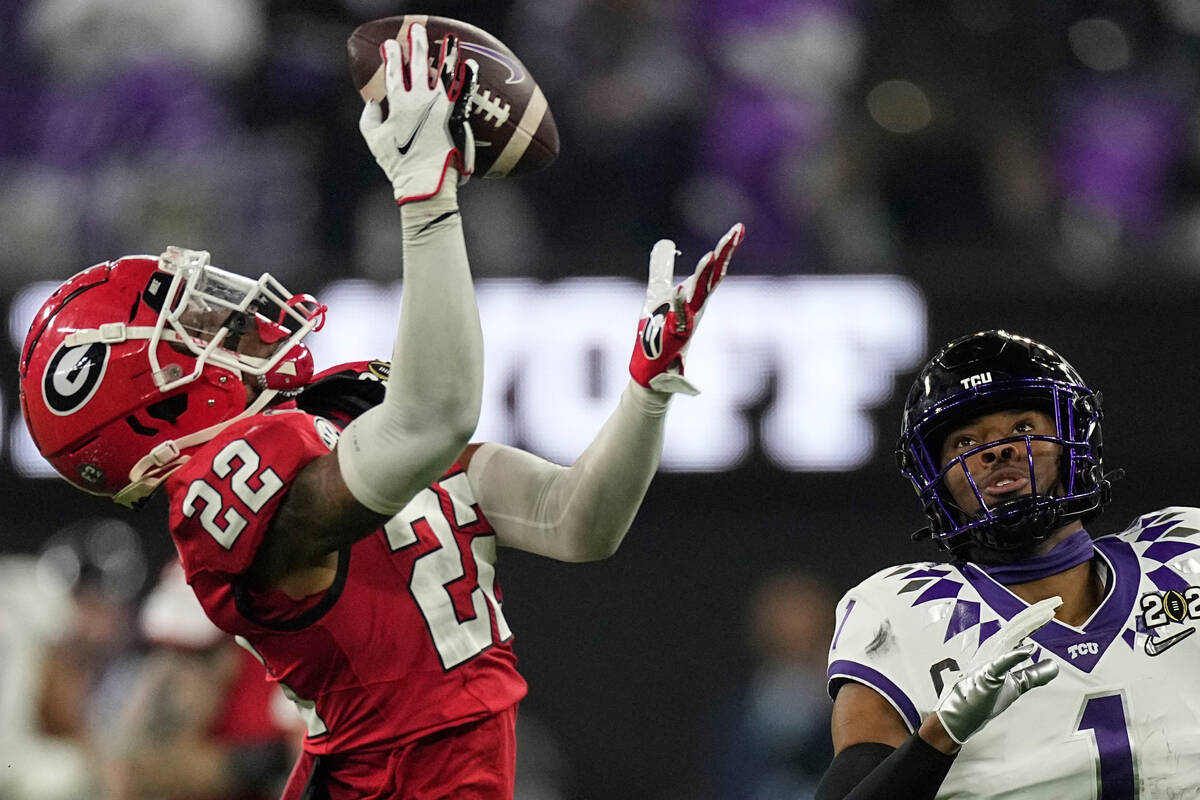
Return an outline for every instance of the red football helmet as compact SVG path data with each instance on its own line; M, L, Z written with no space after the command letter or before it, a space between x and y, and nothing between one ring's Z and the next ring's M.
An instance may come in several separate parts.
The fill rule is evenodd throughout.
M267 273L255 281L208 265L209 253L172 247L160 257L128 256L83 270L59 287L37 313L24 344L20 364L21 404L26 423L39 451L65 479L86 492L111 497L120 504L134 507L187 459L189 450L212 439L224 426L264 408L280 391L298 390L312 377L312 357L300 339L323 325L325 308L308 295L293 295ZM238 352L241 342L248 342L247 352ZM253 329L257 340L244 336Z

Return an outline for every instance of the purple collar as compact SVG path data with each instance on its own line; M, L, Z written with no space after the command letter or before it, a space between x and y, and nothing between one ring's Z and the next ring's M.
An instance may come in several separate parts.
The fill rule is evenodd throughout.
M1057 656L1061 662L1084 672L1091 672L1113 642L1124 633L1124 640L1132 649L1135 633L1130 616L1138 596L1141 578L1140 560L1130 544L1114 536L1105 536L1095 541L1095 553L1108 564L1109 579L1105 596L1096 612L1078 629L1053 620L1029 636L1032 640ZM1005 621L1029 606L984 572L977 564L965 563L958 568L986 604ZM1098 646L1081 651L1070 647L1087 641ZM998 624L988 635L999 629ZM1033 655L1040 659L1039 651Z
M1091 538L1085 530L1080 530L1055 545L1048 553L1011 564L974 564L1000 584L1007 586L1031 581L1054 575L1090 560L1094 554L1094 546Z

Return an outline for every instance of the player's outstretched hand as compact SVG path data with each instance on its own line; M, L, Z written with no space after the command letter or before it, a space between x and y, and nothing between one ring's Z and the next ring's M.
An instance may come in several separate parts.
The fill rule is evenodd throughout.
M1036 648L1031 644L1018 646L1023 639L1049 622L1063 601L1057 596L1036 603L1012 618L975 657L940 701L935 711L948 735L960 745L977 732L990 720L1000 714L1025 692L1048 683L1058 674L1057 662L1049 658L1027 667L1017 669L1018 665L1027 660Z
M400 205L432 196L440 190L447 171L453 167L464 180L474 168L474 142L467 119L478 68L472 59L460 63L458 41L451 35L443 40L435 73L431 73L426 28L415 22L408 32L409 58L405 62L398 42L389 39L382 46L388 108L386 121L381 105L373 100L367 103L360 118L360 130L375 158L393 185L395 198Z
M676 251L674 241L663 239L654 245L650 258L648 287L630 366L631 375L639 384L661 392L696 395L700 392L684 375L684 357L709 296L725 275L730 259L745 236L745 226L737 222L720 240L714 249L701 258L693 274L680 285L672 288Z

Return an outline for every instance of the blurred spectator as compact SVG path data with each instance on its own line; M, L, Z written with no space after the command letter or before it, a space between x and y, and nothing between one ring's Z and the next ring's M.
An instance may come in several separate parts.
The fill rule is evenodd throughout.
M65 527L47 541L39 557L8 556L0 567L0 767L0 796L8 800L90 800L98 796L99 772L96 744L108 735L115 699L122 696L133 670L131 608L145 575L144 559L135 532L118 520L87 520Z
M1054 80L1048 113L1049 143L1061 198L1057 255L1060 268L1079 283L1094 284L1111 281L1122 267L1122 257L1156 256L1178 200L1180 168L1189 154L1189 118L1197 113L1197 59L1189 57L1180 37L1153 15L1151 6L1097 8L1094 15L1071 19L1063 37L1072 61ZM1193 181L1190 199L1195 203L1197 187Z
M272 73L261 66L270 45L264 4L234 0L170 0L26 0L14 61L28 67L22 81L39 89L6 112L14 130L4 137L10 157L0 164L0 238L7 244L0 256L0 273L7 282L59 276L87 265L95 252L158 252L167 242L207 247L226 263L253 261L283 278L321 260L308 244L318 203L311 149L302 129L283 120L252 137L242 118L242 96L270 96ZM337 31L318 52L327 52L343 38ZM293 70L286 74L293 81L310 77ZM344 57L337 59L337 73L344 71Z
M960 263L976 288L1033 279L1094 286L1112 281L1137 265L1195 272L1200 259L1196 209L1200 201L1195 124L1200 73L1193 14L1179 12L1184 4L1166 0L1159 5L1114 3L1066 4L1045 0L946 0L937 3L895 2L875 9L864 70L864 111L859 162L867 166L868 195L883 200L891 235L901 244L907 267L931 284L947 277L947 263Z
M143 604L140 616L141 633L151 648L114 730L104 746L105 775L110 800L175 797L196 800L265 800L278 796L298 752L303 726L299 715L276 685L267 683L262 665L208 620L175 561L163 570L159 582Z
M12 800L84 800L95 796L94 763L85 744L47 731L42 724L41 702L43 679L42 669L50 646L62 636L71 620L70 587L60 576L41 568L34 556L7 556L0 560L0 743L0 796Z
M701 239L712 236L713 220L729 215L744 221L752 235L747 238L744 264L757 273L821 272L834 268L850 271L875 271L888 268L892 256L877 201L858 193L860 185L839 139L845 127L846 99L858 76L866 42L860 0L764 0L734 4L713 0L692 3L691 28L697 72L705 82L702 117L687 137L699 140L698 164L681 188L677 199L690 226Z
M164 56L179 64L217 75L236 75L247 67L263 44L264 32L263 5L241 0L36 0L30 4L26 20L26 34L33 48L44 55L59 79L78 79L117 68L121 62L160 61Z
M828 728L831 703L826 692L825 658L832 632L836 595L817 577L803 569L793 568L763 577L751 591L746 616L748 642L753 662L743 684L722 706L713 731L714 749L710 778L712 796L721 800L803 800L811 797L833 754Z
M620 275L640 278L644 270L644 251L663 235L680 236L683 226L673 206L673 191L689 174L700 131L707 76L695 68L686 23L691 4L678 0L567 0L555 3L516 0L506 41L536 76L550 104L560 131L562 149L558 162L545 173L521 181L528 189L550 249L547 258L526 267L536 275L556 278L576 274ZM706 233L700 253L724 232ZM718 216L722 219L739 218L727 205Z

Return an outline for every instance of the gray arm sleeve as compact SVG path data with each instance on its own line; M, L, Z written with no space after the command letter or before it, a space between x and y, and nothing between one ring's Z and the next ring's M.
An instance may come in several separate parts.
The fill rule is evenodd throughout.
M341 474L352 495L367 508L382 514L394 514L403 508L415 493L441 475L462 452L477 424L481 406L483 349L482 336L453 181L445 181L440 195L400 207L404 229L404 281L399 324L392 356L392 369L383 402L360 416L345 429L337 449Z
M498 543L559 560L576 562L602 559L614 553L630 527L660 460L665 417L670 395L655 392L630 381L616 409L589 446L574 464L566 468L519 449L491 443L482 445L474 454L466 471L477 502L496 531Z

